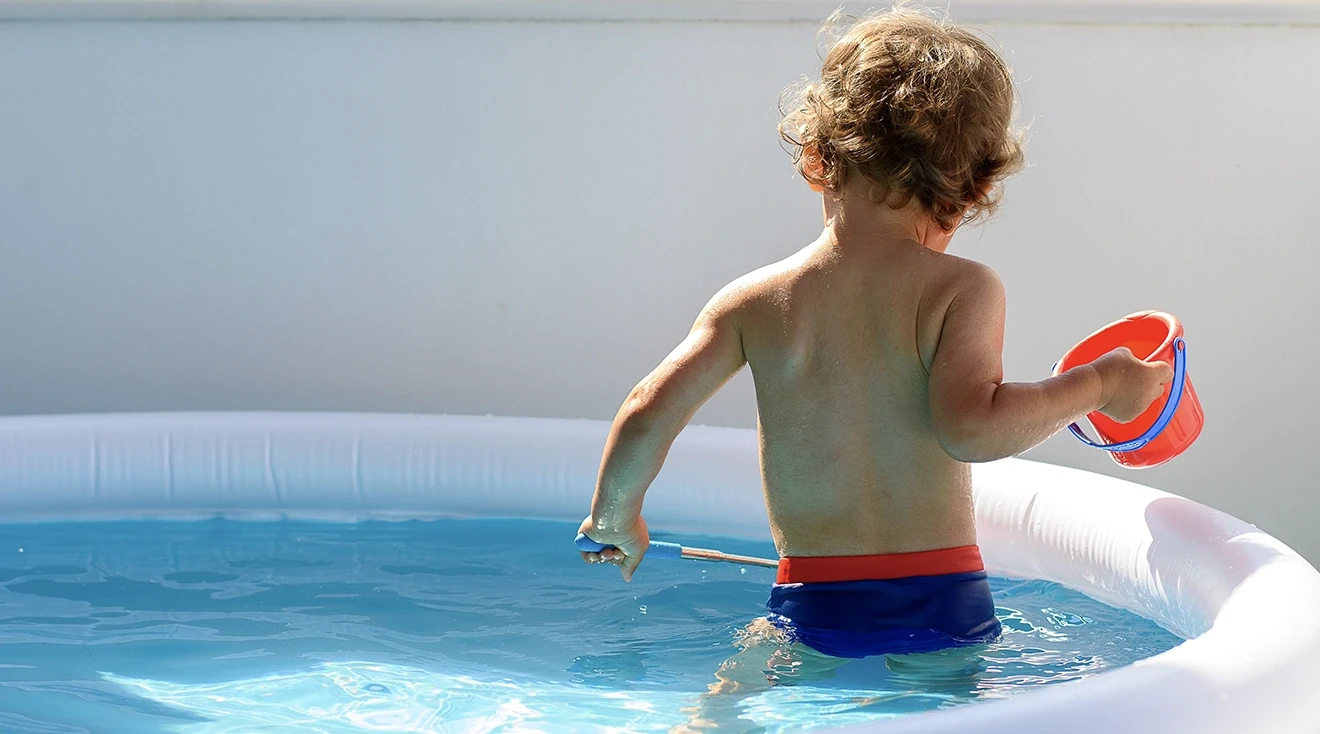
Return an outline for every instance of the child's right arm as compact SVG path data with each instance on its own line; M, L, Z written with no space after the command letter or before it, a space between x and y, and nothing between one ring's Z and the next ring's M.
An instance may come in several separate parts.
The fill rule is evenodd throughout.
M948 308L931 368L929 387L932 419L941 445L952 458L965 462L990 461L1018 454L1038 444L1087 413L1097 410L1120 422L1132 421L1162 394L1164 384L1172 379L1172 368L1163 363L1145 363L1125 349L1115 350L1090 363L1037 383L1003 383L1002 354L1005 305L1003 285L989 267L972 266Z

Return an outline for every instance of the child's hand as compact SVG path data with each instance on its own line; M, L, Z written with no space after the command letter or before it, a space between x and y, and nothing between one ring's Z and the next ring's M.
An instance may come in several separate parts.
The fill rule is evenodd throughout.
M649 546L649 533L645 521L639 516L630 527L618 529L598 529L589 515L583 522L578 531L596 542L614 547L598 552L581 552L584 562L591 564L598 563L611 563L619 566L625 582L629 581Z
M1162 395L1164 386L1173 378L1173 368L1164 362L1146 362L1136 358L1127 347L1120 347L1102 356L1091 363L1101 378L1102 388L1102 403L1099 412L1120 424L1135 420L1156 400Z

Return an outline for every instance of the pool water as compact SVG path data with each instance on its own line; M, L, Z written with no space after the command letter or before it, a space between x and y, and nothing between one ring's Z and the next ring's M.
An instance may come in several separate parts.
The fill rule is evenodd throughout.
M970 653L854 661L822 676L784 649L762 689L703 698L716 670L735 653L738 633L761 613L774 570L685 561L645 561L629 585L612 566L585 566L570 545L577 525L544 521L448 520L350 524L211 520L0 525L0 732L70 733L452 731L663 731L680 724L726 731L792 731L857 723L1020 693L1035 686L1075 680L1170 649L1181 640L1148 621L1047 582L992 580L1004 638ZM774 556L769 543L659 535L663 539L753 555Z

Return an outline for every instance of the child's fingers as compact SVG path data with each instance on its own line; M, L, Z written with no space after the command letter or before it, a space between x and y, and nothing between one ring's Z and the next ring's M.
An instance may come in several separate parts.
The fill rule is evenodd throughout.
M593 564L608 563L618 565L623 561L624 554L616 548L607 548L601 551L595 552L579 551L584 563Z
M619 566L626 582L630 580L633 573L641 559L629 556L619 548L609 547L596 552L580 551L580 555L585 563L590 564L606 563Z
M623 558L620 567L625 582L630 582L634 572L641 561L641 556L628 556Z
M1174 373L1173 367L1167 363L1163 362L1152 363L1158 376L1159 383L1164 384L1172 380Z

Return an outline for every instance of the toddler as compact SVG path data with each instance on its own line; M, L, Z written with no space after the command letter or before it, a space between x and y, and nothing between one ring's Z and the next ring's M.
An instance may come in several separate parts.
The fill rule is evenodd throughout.
M1125 423L1136 418L1160 395L1173 370L1164 363L1145 363L1123 348L1039 383L1004 382L1001 361L1005 307L1004 288L989 266L945 253L958 226L994 212L1004 179L1021 168L1022 150L1011 125L1014 91L1009 69L984 40L965 29L912 10L895 10L857 20L829 49L819 79L803 88L786 110L779 129L804 180L821 194L825 226L819 237L793 255L734 280L708 301L685 340L632 390L612 423L591 508L580 531L613 549L582 555L588 563L611 562L630 580L649 547L642 501L672 442L702 404L746 364L751 367L757 402L762 478L773 540L781 558L775 585L770 589L767 620L792 643L833 658L932 651L993 640L1000 630L976 539L969 464L1018 455L1093 410Z

